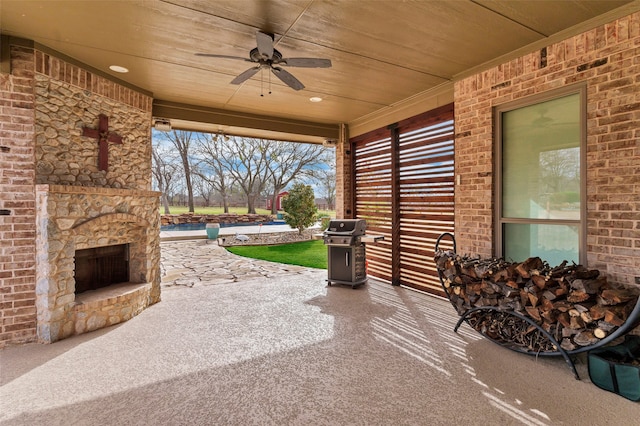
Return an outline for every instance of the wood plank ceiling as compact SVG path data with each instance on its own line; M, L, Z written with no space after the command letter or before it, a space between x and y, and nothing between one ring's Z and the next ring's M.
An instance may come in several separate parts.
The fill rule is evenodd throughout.
M338 123L353 123L479 70L494 60L524 48L532 50L552 41L553 37L581 31L640 9L639 0L581 1L519 1L329 0L238 0L12 1L0 3L1 34L31 40L151 93L159 106L181 104L179 110L187 120L182 124L209 131L242 132L244 118L256 116L265 122L318 124L319 128L336 128ZM257 30L274 34L276 48L286 57L316 57L330 59L333 65L330 69L287 68L307 87L295 92L267 72L260 72L239 86L229 82L252 64L238 60L195 56L197 52L248 57L249 51L256 46ZM111 64L129 68L128 74L118 74L108 69ZM260 136L259 125L247 125L255 136ZM319 130L312 140L318 141L327 136ZM321 97L323 102L311 103L310 97ZM310 134L315 131L293 130Z

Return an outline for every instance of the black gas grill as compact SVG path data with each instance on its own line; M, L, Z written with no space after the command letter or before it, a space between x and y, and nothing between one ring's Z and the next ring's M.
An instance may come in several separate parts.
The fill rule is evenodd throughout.
M328 248L328 286L333 283L340 284L349 285L354 288L365 283L367 279L366 268L366 258L365 245L362 239L366 230L366 221L361 219L341 219L330 221L328 228L324 231L323 236L324 243Z
M343 219L341 220L334 220L330 221L328 228L325 230L323 238L326 245L331 246L351 246L359 244L359 238L365 234L366 228L366 221L361 219Z

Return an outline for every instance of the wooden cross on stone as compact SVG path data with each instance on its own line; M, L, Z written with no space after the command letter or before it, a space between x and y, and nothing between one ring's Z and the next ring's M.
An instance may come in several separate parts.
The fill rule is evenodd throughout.
M112 132L108 132L108 117L103 114L99 114L99 124L98 129L94 129L83 127L83 136L86 136L98 139L99 144L98 163L99 170L107 172L108 170L108 149L109 143L122 144L122 137Z

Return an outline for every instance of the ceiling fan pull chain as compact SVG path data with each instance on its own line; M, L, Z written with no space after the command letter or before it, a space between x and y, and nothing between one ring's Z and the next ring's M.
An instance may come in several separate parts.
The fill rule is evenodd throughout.
M263 94L263 75L264 71L262 67L260 70L261 77L260 75L261 83L261 93L260 95L261 97L265 96Z
M271 74L269 71L268 76L268 85L269 89L268 94L269 94L273 93L271 91Z

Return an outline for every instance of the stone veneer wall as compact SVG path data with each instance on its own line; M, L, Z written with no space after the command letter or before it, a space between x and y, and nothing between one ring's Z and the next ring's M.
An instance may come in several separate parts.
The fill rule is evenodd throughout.
M493 148L492 107L534 94L576 83L584 83L587 87L587 230L588 267L599 269L614 281L632 285L640 271L640 12L634 14L546 47L546 64L541 59L541 52L537 51L457 82L455 88L456 151L455 158L456 174L460 176L460 183L456 188L456 205L455 226L459 252L488 256L493 255Z
M69 64L50 55L35 51L36 150L36 183L57 184L140 189L151 189L151 148L150 137L151 115L151 98L96 76L75 65ZM83 127L97 129L98 117L101 113L108 116L109 131L122 136L123 144L109 143L108 154L109 172L98 170L98 141L94 138L82 136Z
M147 191L48 185L36 185L38 217L37 249L38 257L37 280L38 336L40 340L49 342L123 321L151 304L160 301L160 285L159 204L158 192ZM130 283L147 284L134 293L135 298L123 297L107 304L100 298L96 309L89 310L86 303L76 304L74 272L75 250L129 243L129 268L135 274L130 277Z
M187 214L163 214L160 216L161 220L161 225L182 224L214 223L227 224L260 223L263 222L270 222L275 218L271 215L249 214L215 214L217 215L185 213Z
M257 234L246 234L247 239L243 241L238 239L233 235L225 235L217 237L217 244L224 247L250 245L275 245L312 240L317 238L315 236L322 233L321 229L315 228L311 229L305 229L301 234L296 230L284 232L279 232L271 233L267 230L264 232Z

